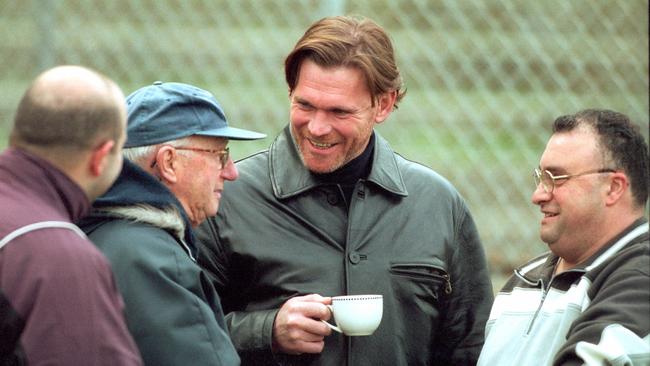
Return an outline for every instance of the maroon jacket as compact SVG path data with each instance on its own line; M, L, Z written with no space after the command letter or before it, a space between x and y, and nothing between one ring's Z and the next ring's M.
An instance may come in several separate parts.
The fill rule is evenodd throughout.
M70 230L58 228L48 228L30 232L11 241L0 252L0 356L0 364L8 359L33 365L141 365L140 355L125 325L122 299L118 292L108 262L92 243ZM0 154L0 239L19 227L32 223L51 220L74 222L90 211L90 203L81 188L60 171L46 161L21 150L10 148Z

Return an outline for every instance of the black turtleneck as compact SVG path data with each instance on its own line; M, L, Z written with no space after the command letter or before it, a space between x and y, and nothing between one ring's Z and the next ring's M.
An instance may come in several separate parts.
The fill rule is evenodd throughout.
M355 186L359 179L365 178L369 175L372 165L372 160L374 149L374 143L375 137L373 132L366 148L361 154L340 168L330 173L319 174L315 174L318 181L324 184L328 184L337 185L344 194L346 205L349 209L351 197Z

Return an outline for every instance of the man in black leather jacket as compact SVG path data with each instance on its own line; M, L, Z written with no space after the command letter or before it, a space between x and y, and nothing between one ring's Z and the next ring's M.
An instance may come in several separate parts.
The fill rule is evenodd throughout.
M335 16L318 21L308 29L285 61L285 71L290 93L290 123L267 150L238 162L240 179L227 185L230 195L222 199L219 214L199 227L199 262L211 274L222 299L231 336L244 365L297 364L306 365L475 365L483 340L484 327L492 300L492 290L482 247L475 226L464 200L448 181L429 168L399 157L373 127L387 119L404 94L390 39L383 29L368 19ZM322 321L330 318L331 295L380 294L384 297L383 320L373 335L355 338L333 333Z

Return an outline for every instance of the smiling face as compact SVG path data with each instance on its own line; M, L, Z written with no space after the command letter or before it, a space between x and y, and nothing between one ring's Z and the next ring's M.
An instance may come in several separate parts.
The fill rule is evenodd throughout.
M392 92L380 96L374 106L364 76L359 69L348 67L323 68L309 59L305 59L300 69L297 84L290 96L291 100L290 118L292 135L298 147L304 165L311 171L317 173L326 173L334 171L361 154L365 149L372 134L374 125L385 120L393 109L396 93Z
M552 193L545 192L540 184L533 193L532 202L540 207L543 217L541 221L540 236L554 253L574 263L578 263L585 259L591 252L590 248L602 240L601 229L607 227L605 223L605 198L607 194L607 174L592 174L579 176L556 182ZM556 133L550 139L540 161L540 169L549 170L553 175L576 174L590 170L604 168L603 157L597 145L597 138L593 131L585 127L580 127L571 131Z
M177 157L179 165L177 181L169 187L181 203L188 215L193 226L197 226L207 218L216 214L218 209L225 181L228 180L232 181L238 178L238 172L231 158L221 170L218 155L207 152L197 151L177 150ZM191 141L191 147L204 149L221 150L225 149L228 143L228 139L197 136L192 136Z

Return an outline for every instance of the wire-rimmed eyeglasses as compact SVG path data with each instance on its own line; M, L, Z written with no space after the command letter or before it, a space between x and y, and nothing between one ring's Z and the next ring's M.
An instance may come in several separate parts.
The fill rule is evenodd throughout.
M229 147L227 147L223 150L198 148L186 146L171 146L177 150L182 150L202 152L206 152L212 154L216 154L218 158L220 165L218 169L223 169L227 164L230 158ZM152 169L156 164L156 160L155 159L151 164Z
M553 193L557 180L567 180L571 178L586 175L592 174L613 173L617 171L613 169L600 169L590 170L576 174L570 174L554 176L551 172L547 170L543 170L543 171L539 168L535 168L534 171L533 176L535 183L535 187L538 187L541 182L543 188L545 192L549 193Z

